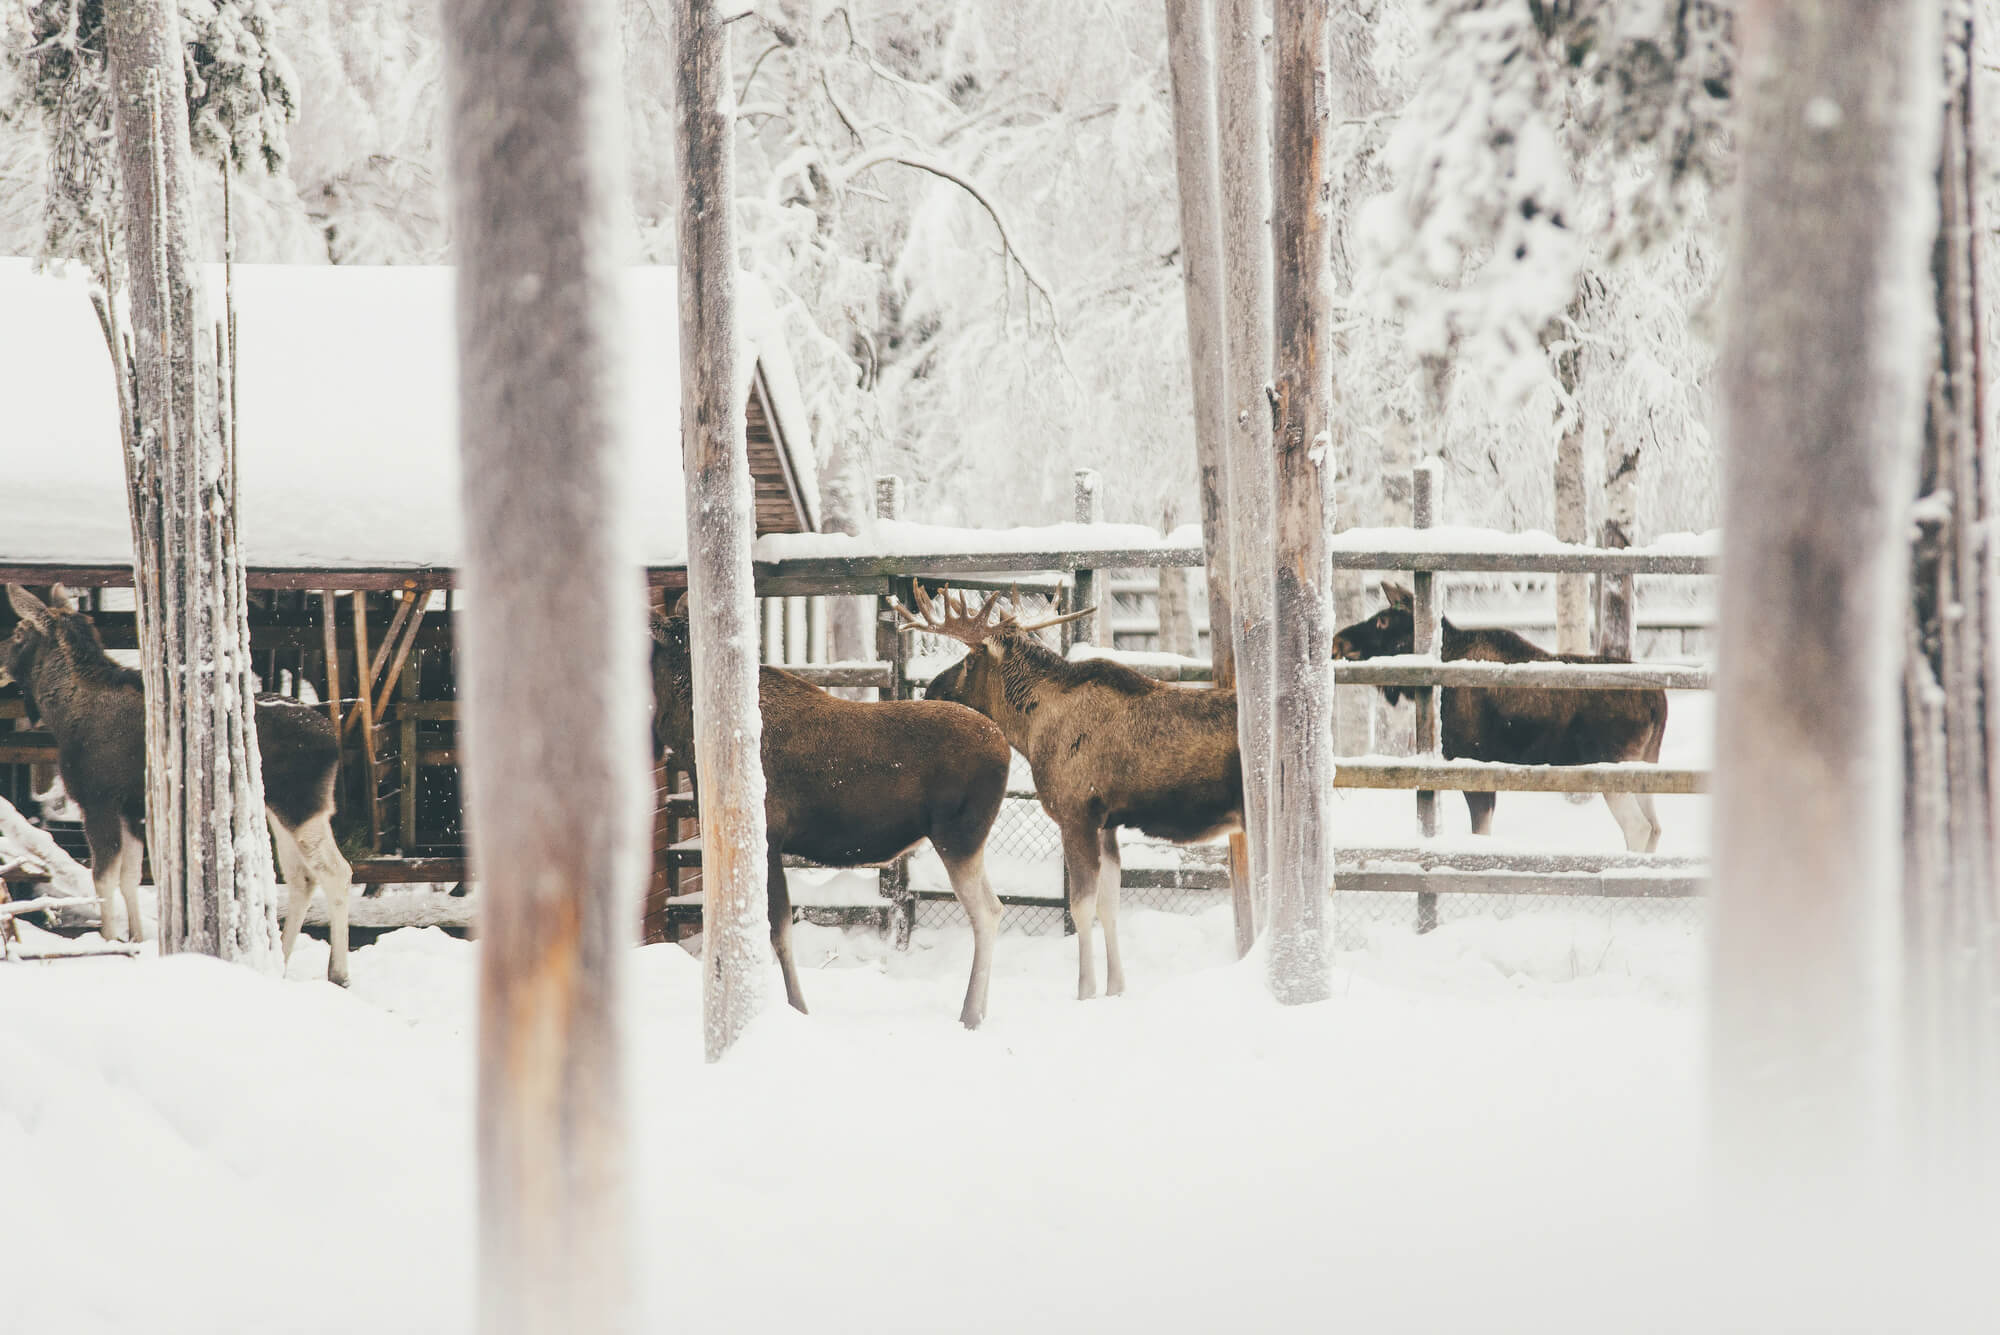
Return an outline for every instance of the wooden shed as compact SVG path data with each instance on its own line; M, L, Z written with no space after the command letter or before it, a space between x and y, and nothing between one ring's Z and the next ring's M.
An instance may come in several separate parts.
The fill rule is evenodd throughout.
M455 341L449 269L237 266L233 280L238 329L240 519L252 606L252 648L264 687L321 702L346 730L339 831L361 880L454 882L464 875L457 767L452 623L459 604ZM60 581L81 594L113 649L135 645L129 588L131 551L110 364L81 277L31 274L26 261L0 261L0 399L7 422L0 447L0 582L45 586ZM645 269L631 272L625 288L632 485L644 517L638 545L658 600L685 584L686 533L679 440L677 320L673 270ZM741 386L759 535L816 531L818 500L811 434L773 303L754 281L743 284ZM31 766L53 764L52 740L27 729L17 687L0 692L0 796L26 807L35 785ZM654 882L663 894L673 861L664 794ZM14 617L0 600L0 637L11 632Z

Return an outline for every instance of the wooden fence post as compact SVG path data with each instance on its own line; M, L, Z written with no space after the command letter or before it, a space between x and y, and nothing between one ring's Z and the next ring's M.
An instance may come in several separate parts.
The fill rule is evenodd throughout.
M1096 607L1095 614L1063 626L1062 640L1065 650L1077 643L1110 646L1105 632L1109 625L1106 609L1100 605L1100 600L1109 595L1109 585L1096 570L1077 569L1074 574L1072 599L1074 610ZM1103 510L1100 474L1096 470L1078 469L1073 473L1074 495L1074 518L1079 524L1101 523Z
M908 676L909 637L898 630L890 606L890 596L900 596L906 605L911 605L913 584L903 583L899 591L877 599L876 642L878 659L891 665L893 680L891 687L879 693L881 699L909 699L915 695ZM902 856L880 870L879 893L890 902L892 942L898 950L908 949L914 925L915 900L910 890L908 857ZM877 520L901 519L904 497L903 481L899 476L885 475L875 478L875 503Z
M1434 657L1441 643L1441 606L1435 574L1427 569L1413 572L1414 614L1414 653ZM1438 687L1419 688L1414 695L1416 753L1425 760L1441 759L1438 717ZM1423 530L1434 525L1437 502L1438 475L1436 460L1419 462L1412 474L1412 527ZM1422 837L1429 840L1438 834L1438 793L1419 790L1416 795L1416 808ZM1420 892L1417 897L1416 931L1427 933L1438 925L1436 893Z
M1272 240L1275 270L1288 276L1277 288L1272 424L1276 495L1274 543L1275 676L1284 688L1275 692L1272 736L1271 849L1267 981L1274 997L1284 1005L1321 1001L1331 992L1324 932L1325 908L1335 878L1330 827L1332 792L1332 572L1327 543L1336 468L1331 371L1332 288L1330 211L1328 67L1329 4L1278 4L1274 11Z

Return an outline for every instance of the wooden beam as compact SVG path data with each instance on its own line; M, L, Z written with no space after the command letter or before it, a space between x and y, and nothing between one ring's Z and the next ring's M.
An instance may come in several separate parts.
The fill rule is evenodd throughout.
M1442 663L1433 658L1412 658L1339 663L1337 673L1340 684L1360 686L1436 686L1454 688L1564 689L1585 690L1708 690L1713 678L1708 667L1674 664L1573 664L1549 662L1507 663L1456 661Z
M321 589L320 593L322 612L323 646L326 667L325 700L337 739L342 735L342 722L338 642L336 622L336 595L333 589Z
M355 707L350 713L343 727L351 726L356 715L360 717L364 755L367 767L365 798L368 813L371 851L379 851L381 844L381 824L377 798L379 778L369 683L360 682ZM355 613L353 620L357 673L370 661L365 604L366 591L357 590L352 593Z
M1567 766L1518 765L1458 760L1408 761L1369 758L1338 760L1335 787L1371 789L1408 789L1428 791L1694 794L1708 791L1709 771L1642 764L1598 764Z

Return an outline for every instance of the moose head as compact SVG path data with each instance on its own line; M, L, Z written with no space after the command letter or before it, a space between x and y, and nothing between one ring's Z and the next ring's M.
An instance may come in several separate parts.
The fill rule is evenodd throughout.
M21 684L30 723L40 723L33 682L36 664L53 648L76 662L93 662L102 655L102 644L89 617L80 613L66 589L59 583L51 588L50 602L45 604L24 586L8 585L8 600L19 619L11 636L0 647L0 687L14 681Z
M900 632L925 632L957 640L970 650L966 657L939 674L926 690L926 698L964 704L998 721L1005 711L1027 713L1034 707L1028 696L1032 685L1031 673L1020 670L1037 655L1047 657L1051 652L1035 638L1036 632L1090 616L1095 607L1025 623L1019 619L1020 594L1016 588L1006 600L991 596L976 610L971 609L964 593L955 593L945 584L934 602L919 585L913 591L922 615L914 614L899 602L893 604Z
M1332 641L1332 658L1341 662L1414 653L1414 595L1408 587L1384 580L1383 590L1388 606L1370 617L1338 630ZM1394 705L1410 692L1408 688L1391 686L1382 688L1386 698Z

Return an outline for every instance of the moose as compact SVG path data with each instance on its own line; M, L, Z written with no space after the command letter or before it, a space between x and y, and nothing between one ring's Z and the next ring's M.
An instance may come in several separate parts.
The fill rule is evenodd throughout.
M1043 645L1035 632L1088 615L1092 609L1024 624L1018 617L1019 598L991 598L975 612L946 585L935 602L917 588L921 616L897 604L899 628L955 638L971 652L933 679L926 697L967 705L996 722L1007 741L1029 761L1041 805L1060 828L1079 949L1079 999L1097 996L1093 930L1101 919L1105 945L1107 994L1118 995L1125 985L1117 929L1121 866L1117 832L1123 826L1179 843L1201 842L1243 828L1243 788L1234 691L1165 685L1108 659L1072 662Z
M92 619L57 584L47 605L20 586L9 586L8 598L20 620L0 649L0 684L19 682L31 722L45 723L57 742L59 778L81 811L101 912L100 933L111 939L113 890L122 893L129 937L143 938L137 895L143 861L146 790L145 708L141 674L110 659ZM331 926L328 980L343 986L347 983L347 919L351 869L339 850L331 828L339 750L333 725L316 710L280 695L259 695L255 715L269 825L289 893L282 942L288 960L313 890L326 894Z
M967 708L933 701L853 701L838 698L793 674L765 665L759 675L768 864L767 895L771 936L791 1007L806 1012L792 953L790 899L783 859L788 853L831 868L885 864L927 838L937 853L973 928L974 956L960 1023L976 1029L986 1015L991 967L1002 907L984 871L984 846L1004 799L1011 754L997 726ZM696 782L690 633L684 605L652 620L655 753L670 749Z
M1664 690L1585 691L1538 688L1446 688L1440 690L1440 745L1445 758L1526 764L1560 765L1658 760L1667 714ZM1407 587L1384 582L1388 606L1370 618L1341 629L1333 638L1332 658L1353 661L1414 652L1414 596ZM1514 632L1501 629L1461 630L1443 618L1440 657L1448 661L1614 663L1630 660L1600 655L1550 654ZM1630 852L1655 851L1661 831L1651 794L1604 793L1603 798L1619 825ZM1464 792L1474 834L1489 834L1497 793ZM1411 687L1381 686L1391 705L1415 691Z

